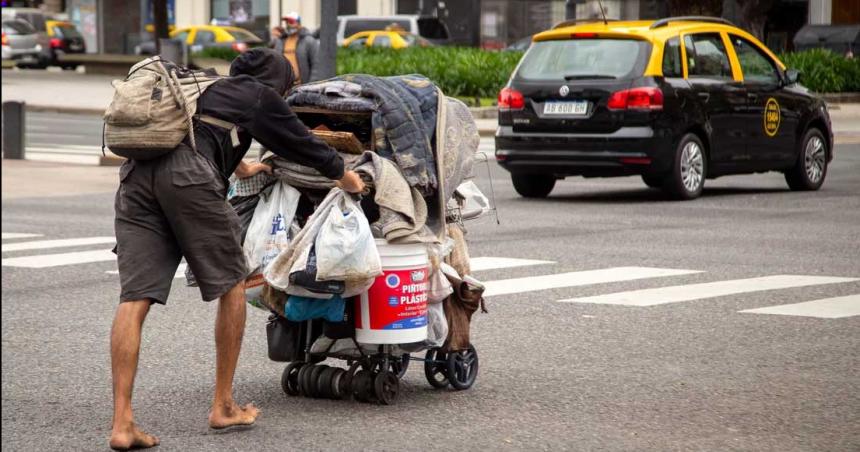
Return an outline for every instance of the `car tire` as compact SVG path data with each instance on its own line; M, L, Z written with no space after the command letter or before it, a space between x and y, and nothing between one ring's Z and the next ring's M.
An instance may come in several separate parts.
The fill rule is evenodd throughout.
M550 194L554 187L556 181L554 177L548 175L534 174L520 174L514 173L512 176L512 182L517 193L526 198L545 198Z
M664 179L658 176L644 175L641 176L643 181L648 187L653 188L661 188L663 185Z
M815 191L821 187L827 174L827 143L821 131L813 127L807 131L801 144L795 165L789 170L785 172L785 179L790 189L794 191Z
M672 170L663 181L662 189L674 199L683 200L690 200L699 197L702 192L707 172L707 159L704 146L699 138L695 134L689 133L681 138L676 149Z

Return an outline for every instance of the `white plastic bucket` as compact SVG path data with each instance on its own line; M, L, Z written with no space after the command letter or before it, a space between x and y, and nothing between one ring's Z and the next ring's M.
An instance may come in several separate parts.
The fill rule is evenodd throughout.
M359 315L355 316L356 328L355 335L357 342L369 344L399 344L423 341L427 338L427 296L429 288L429 261L425 245L421 244L390 244L381 238L376 240L384 275L378 276L369 290L360 296Z

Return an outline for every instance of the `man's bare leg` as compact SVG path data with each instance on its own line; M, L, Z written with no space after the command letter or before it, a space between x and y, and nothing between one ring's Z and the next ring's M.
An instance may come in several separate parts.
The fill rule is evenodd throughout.
M244 286L244 282L241 282L220 298L215 327L216 357L216 384L213 405L209 417L209 426L218 429L238 425L248 425L253 424L259 413L258 409L249 403L243 407L238 406L233 398L232 389L233 380L238 359L245 326L246 314Z
M111 333L111 357L113 384L114 412L112 430L109 444L112 449L122 450L152 447L159 444L158 438L148 434L139 429L134 423L131 402L134 381L138 363L142 326L150 307L150 300L141 300L120 303L116 311Z

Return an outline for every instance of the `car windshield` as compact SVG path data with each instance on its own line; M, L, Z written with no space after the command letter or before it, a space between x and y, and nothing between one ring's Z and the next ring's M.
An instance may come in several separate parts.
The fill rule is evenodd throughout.
M71 38L79 38L83 36L78 31L72 24L61 24L53 26L53 33L59 37L68 39Z
M523 58L516 77L524 80L599 79L629 78L643 69L650 44L644 41L628 39L594 39L555 40L535 42Z
M243 42L259 42L262 40L252 33L245 30L230 29L226 30L236 41Z
M24 21L20 20L7 20L2 23L3 32L12 35L17 35L32 34L36 33L35 29L28 23Z

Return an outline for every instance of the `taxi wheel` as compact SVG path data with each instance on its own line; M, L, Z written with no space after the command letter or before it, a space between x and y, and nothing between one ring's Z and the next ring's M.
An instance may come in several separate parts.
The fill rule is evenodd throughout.
M791 190L798 191L811 191L818 190L823 183L827 172L827 145L822 133L817 129L810 129L805 135L795 166L785 173L785 178L787 183Z
M514 173L512 176L512 182L517 193L526 198L545 198L550 194L554 187L556 181L554 177L550 175L534 174L520 174Z
M643 181L648 187L653 188L661 188L663 185L663 178L659 177L651 176L642 174L644 175L641 176Z
M672 172L664 179L663 188L674 199L687 200L697 198L702 192L706 175L706 154L701 140L694 134L688 132L680 141L676 150Z

